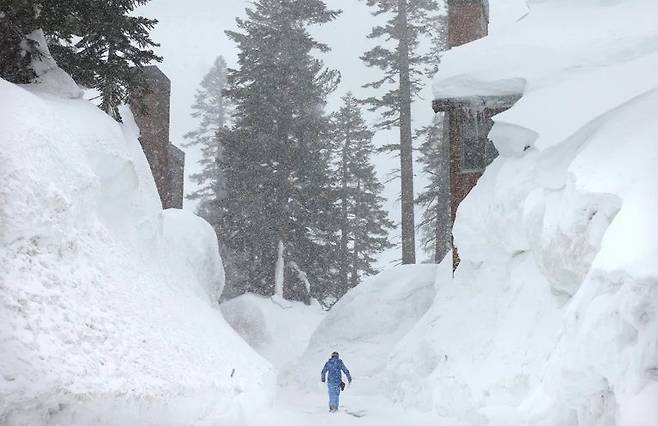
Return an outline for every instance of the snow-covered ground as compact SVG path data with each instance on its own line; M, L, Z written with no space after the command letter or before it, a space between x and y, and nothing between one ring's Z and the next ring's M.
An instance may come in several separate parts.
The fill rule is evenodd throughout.
M300 302L288 301L279 297L273 297L269 298L253 294L245 294L220 304L225 319L244 340L279 371L294 363L299 355L306 349L310 337L326 313L317 301L312 300L310 307Z
M489 426L658 426L658 168L658 26L655 0L528 1L527 15L498 26L491 36L447 53L435 83L436 97L519 93L523 96L513 108L497 116L490 137L501 152L460 207L454 231L462 262L452 279L449 256L441 265L407 266L386 271L351 291L326 314L318 307L247 295L223 304L225 320L216 301L224 281L213 232L205 222L181 211L163 211L127 110L121 127L89 103L74 97L80 92L56 69L43 84L25 89L0 80L0 332L0 424L114 424L301 425L316 424ZM342 396L343 411L331 416L326 411L326 389L319 382L319 371L332 350L338 350L356 379Z
M62 74L52 77L57 83L25 88L0 80L0 259L0 424L135 424L135 419L182 424L210 407L232 413L245 401L268 401L274 380L273 369L224 322L217 301L223 285L223 270L213 230L203 220L182 211L162 211L153 179L131 125L129 112L125 110L126 124L122 127L89 102L69 96L78 92Z
M366 279L364 283L352 289L336 303L313 333L306 349L299 359L286 371L282 372L280 379L283 383L291 383L306 389L312 389L316 386L322 367L333 351L338 351L353 375L358 387L366 391L373 389L377 392L381 387L381 378L388 354L396 344L416 323L430 307L435 291L436 265L406 265L385 271L373 277Z
M241 424L248 425L279 424L284 425L396 425L402 422L420 426L435 424L437 416L422 412L415 408L396 405L382 392L385 365L390 351L397 343L420 319L431 305L435 292L435 285L442 285L450 276L450 265L445 263L437 283L437 265L408 265L388 270L368 279L361 285L351 290L326 314L315 301L310 307L301 303L278 300L247 294L223 303L222 310L227 320L259 353L272 362L279 372L279 381L273 405L244 411ZM342 393L341 410L335 414L327 413L327 388L320 381L320 371L334 349L338 351L354 377L353 384ZM209 414L201 424L221 423L226 417Z
M460 207L453 233L462 259L452 285L439 287L436 300L427 315L393 352L390 364L390 391L399 402L429 410L463 424L580 426L593 425L658 425L658 257L658 219L658 124L654 118L658 107L658 51L657 2L644 0L614 1L601 0L555 1L529 2L529 13L517 22L486 38L447 52L435 82L435 97L511 94L524 95L513 108L497 116L490 136L501 153Z
M365 394L353 391L356 386L343 392L341 398L341 407L338 413L328 413L326 403L326 387L318 385L318 389L312 392L298 390L294 388L280 388L272 406L258 406L251 410L244 410L240 416L229 419L222 413L210 413L194 424L199 425L225 425L235 426L239 425L258 426L266 425L301 426L357 425L362 426L395 426L399 425L428 426L436 426L438 417L414 409L393 405L388 398L380 395ZM442 426L458 426L450 423L441 423ZM239 419L235 423L233 419Z
M448 425L658 426L658 247L658 219L658 125L654 117L658 107L658 49L657 4L643 0L616 2L597 0L567 1L529 2L527 15L484 39L447 53L435 83L436 97L521 94L522 98L512 109L498 116L490 136L501 153L460 207L454 231L462 262L453 279L437 279L435 299L424 316L413 319L391 310L371 316L378 309L376 289L367 285L347 295L320 324L297 368L303 378L311 377L322 356L336 346L359 372L380 371L384 385L378 392L391 398L396 409L423 410L427 417ZM395 335L387 324L408 323L412 330ZM370 399L376 386L363 386L355 395ZM370 349L369 337L389 344ZM390 416L383 424L398 424L401 417ZM409 270L407 283L421 272Z

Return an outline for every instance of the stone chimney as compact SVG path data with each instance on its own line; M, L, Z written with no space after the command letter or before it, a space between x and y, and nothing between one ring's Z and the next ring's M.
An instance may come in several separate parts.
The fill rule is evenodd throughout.
M182 208L183 198L184 152L170 143L169 137L170 115L170 95L171 83L167 76L156 66L144 66L143 71L149 90L147 94L139 98L131 97L130 104L137 125L140 130L139 140L150 167L159 193L163 208Z
M488 0L448 0L448 47L451 48L482 38L488 34L488 25L489 13Z

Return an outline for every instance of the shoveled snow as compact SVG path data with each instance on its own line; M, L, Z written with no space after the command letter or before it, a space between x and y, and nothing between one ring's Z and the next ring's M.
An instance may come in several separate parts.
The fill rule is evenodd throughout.
M437 271L436 265L405 265L385 271L373 277L368 278L365 282L352 289L336 303L316 329L309 342L308 347L297 362L292 365L289 371L283 372L282 382L287 383L301 384L303 388L312 389L317 385L322 367L333 351L338 351L352 373L359 388L367 393L372 390L376 393L380 392L383 369L389 353L394 346L415 324L429 308L435 293L434 283Z
M658 6L654 1L556 0L530 3L527 16L484 39L447 52L435 81L435 97L461 97L518 93L524 95L512 108L496 117L490 136L500 153L459 208L453 233L462 261L451 284L438 287L436 299L427 314L394 350L387 365L388 390L399 403L428 410L457 425L599 426L658 426L658 238L658 142L658 74L658 28L655 24Z
M224 281L213 232L205 222L178 211L163 212L129 115L121 127L87 102L72 99L76 90L64 79L27 90L0 80L0 319L0 424L154 424L299 425L316 424L489 426L658 426L658 179L658 50L657 3L649 0L529 1L527 16L498 25L490 37L453 50L444 57L435 85L437 97L522 93L516 106L497 116L490 136L501 153L458 209L454 232L462 261L452 280L449 255L441 265L404 266L381 274L349 292L326 316L319 308L245 295L221 307L234 328L280 371L278 388L274 386L274 370L225 323L216 301ZM331 416L326 413L326 388L319 381L319 371L332 350L338 350L356 380L341 396L343 411ZM514 0L505 1L516 14L524 9Z
M221 304L221 309L226 320L240 336L263 357L271 362L277 370L283 369L296 361L297 357L306 349L309 339L319 323L325 316L325 311L315 299L308 307L305 303L289 301L276 296L269 298L253 294L244 294Z
M223 271L213 230L202 220L182 211L162 211L152 176L135 134L127 126L121 127L90 103L77 99L65 99L39 87L34 93L0 79L0 165L0 398L0 424L134 424L138 422L181 424L204 414L208 406L233 414L246 400L267 402L274 377L271 368L224 322L217 301L223 283Z

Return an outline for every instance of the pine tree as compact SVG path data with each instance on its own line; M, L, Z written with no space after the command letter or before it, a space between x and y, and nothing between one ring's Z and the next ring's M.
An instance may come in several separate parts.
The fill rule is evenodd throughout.
M372 97L367 99L372 111L382 110L382 120L378 126L385 129L398 127L400 132L400 144L392 144L387 147L400 153L402 248L402 263L415 263L414 191L413 186L413 155L411 117L411 101L422 89L421 77L428 71L424 68L431 62L431 55L418 53L421 38L430 32L432 19L438 9L437 0L366 0L368 5L376 8L375 15L387 14L391 16L385 25L374 27L368 38L382 38L395 41L395 46L391 48L378 46L365 53L362 58L366 65L381 69L385 76L364 86L378 89L387 84L394 84L382 97Z
M201 156L199 163L201 170L197 173L191 175L191 179L197 183L198 187L191 193L186 196L189 200L199 200L195 213L210 223L218 237L219 248L223 263L227 282L232 283L239 279L241 275L235 264L234 255L224 242L224 232L222 226L222 208L220 203L226 196L225 181L220 165L223 154L222 140L229 124L230 104L224 95L227 82L227 67L224 58L220 55L214 62L208 73L204 77L195 95L195 100L192 106L192 116L198 119L198 128L185 134L186 147L196 146L201 148ZM229 297L238 295L230 285L224 291L223 295Z
M149 32L158 21L131 14L135 8L150 0L1 0L0 9L0 76L16 83L30 83L37 77L33 67L34 60L48 51L61 67L70 74L79 84L100 90L101 108L119 120L118 106L125 102L129 93L138 96L147 88L140 70L145 63L162 60L151 49L158 45L152 41ZM37 30L42 30L48 42L48 46L40 46L31 36Z
M150 39L150 33L158 20L132 15L133 10L151 0L105 0L95 2L93 8L86 9L80 18L79 40L73 44L67 39L65 44L59 43L60 49L50 51L67 58L67 61L61 61L62 67L78 81L87 86L98 90L101 98L100 108L120 122L118 108L130 95L137 99L146 91L146 83L141 72L143 66L151 62L159 62L163 59L154 53L153 48L159 45Z
M40 46L35 33L40 30L47 36L65 39L70 39L76 34L77 28L76 24L78 15L84 10L90 6L89 0L52 0L48 1L30 0L0 0L0 77L14 83L24 84L32 82L38 77L33 67L34 62L49 54L47 46Z
M450 151L447 136L444 131L443 122L444 118L443 114L436 114L433 123L420 129L416 133L416 139L425 138L419 149L420 155L418 159L423 166L423 171L429 178L429 182L416 199L416 203L424 207L421 222L418 226L420 228L423 248L431 255L430 261L437 263L441 262L443 258L452 248L452 231L449 161ZM431 26L430 42L431 48L429 53L430 63L428 74L432 75L438 71L441 53L447 48L448 23L446 14L440 14L432 19Z
M35 73L32 67L32 57L34 50L34 41L30 44L23 43L23 41L27 42L27 35L33 30L37 28L36 23L30 21L36 21L33 11L29 9L29 4L21 3L8 7L8 2L2 1L0 8L0 77L14 83L26 83L34 79Z
M323 111L327 94L334 90L338 79L337 72L325 69L323 63L311 55L312 50L327 51L328 47L312 38L307 30L310 25L328 23L340 12L329 10L322 0L256 0L247 11L247 19L237 19L238 30L226 33L239 46L238 69L229 69L227 95L234 106L232 129L221 134L225 154L220 162L226 181L226 196L222 201L222 226L227 244L235 255L237 266L244 275L240 282L228 283L242 291L252 291L267 295L288 293L289 297L319 293L336 274L331 260L336 243L335 196L329 171L330 153L323 139L328 129L328 120Z
M449 156L449 142L444 139L443 128L443 121L441 116L436 116L433 124L419 130L418 134L424 136L425 140L419 149L420 153L419 162L423 163L423 170L430 180L415 202L424 207L422 219L420 225L424 248L431 253L433 263L439 263L452 247L450 196Z
M195 100L192 106L192 116L200 121L198 128L185 134L184 138L188 141L184 146L198 146L201 150L201 158L199 162L202 171L191 176L192 180L197 183L198 188L186 197L192 200L200 200L196 212L215 227L219 224L219 211L218 200L224 197L225 192L223 179L219 165L221 154L221 145L217 134L227 123L228 105L223 93L226 86L226 78L227 68L224 59L220 56L215 61L209 72L205 75L195 95Z
M393 224L382 207L383 199L380 194L384 188L376 176L375 170L370 158L374 151L372 140L374 134L365 123L357 101L350 92L342 98L343 104L339 111L332 115L332 140L334 155L334 162L339 193L340 219L339 267L338 284L334 290L334 297L339 298L349 289L359 284L363 276L371 275L377 272L373 267L375 260L373 256L387 248L392 247L388 239L388 230L393 228Z

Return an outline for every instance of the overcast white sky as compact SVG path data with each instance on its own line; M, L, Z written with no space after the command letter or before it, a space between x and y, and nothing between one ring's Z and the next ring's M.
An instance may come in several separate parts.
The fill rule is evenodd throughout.
M244 16L244 11L250 2L244 0L153 0L137 12L141 14L158 19L159 23L153 32L153 38L162 45L158 51L164 58L161 67L171 80L172 86L171 111L171 141L181 148L184 134L196 127L196 121L190 115L194 94L201 80L217 56L222 55L230 66L235 66L237 58L237 49L223 32L228 29L233 29L236 16ZM338 108L341 95L350 90L358 96L367 96L374 92L361 88L363 84L376 79L381 74L378 70L365 67L358 57L376 43L366 37L376 20L362 0L326 0L331 9L342 9L343 13L335 22L311 30L316 37L330 46L332 51L321 56L327 66L340 70L342 75L342 84L329 100L328 113ZM414 126L420 127L432 121L431 100L431 91L428 84L422 99L414 105ZM399 181L386 184L385 195L388 201L385 206L393 220L399 221ZM385 181L387 173L398 165L398 160L387 155L379 155L374 159L381 181ZM197 169L198 151L186 148L186 171L188 175ZM397 131L376 133L375 143L379 145L393 142L397 136ZM381 266L386 266L400 257L397 247L385 253L379 258ZM427 180L416 166L416 191L421 190ZM377 119L376 115L368 114L367 118L372 124ZM399 229L392 232L395 242L399 237ZM425 258L424 253L418 252L418 261ZM187 180L186 193L190 190L192 184ZM185 208L194 208L187 201Z

